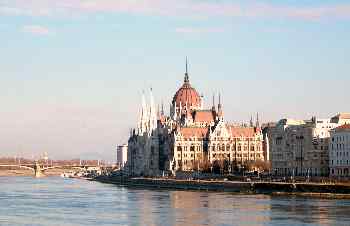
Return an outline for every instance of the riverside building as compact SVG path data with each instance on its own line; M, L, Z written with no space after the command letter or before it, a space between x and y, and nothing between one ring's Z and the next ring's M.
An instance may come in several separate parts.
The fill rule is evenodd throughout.
M125 165L127 161L127 159L128 145L126 144L122 144L124 145L118 145L117 147L116 162L118 166L118 167L123 168Z
M165 115L163 105L161 109L156 110L152 92L151 90L150 96L149 107L146 103L144 93L142 96L142 103L140 111L140 116L137 128L132 131L128 143L128 153L127 170L130 175L141 176L154 176L159 175L165 172L173 175L178 171L212 171L219 168L225 171L232 171L234 167L243 167L248 163L253 163L265 160L263 148L263 138L258 117L255 123L251 122L250 126L238 126L225 122L223 107L220 96L216 106L214 96L212 107L208 109L204 108L203 96L200 96L196 90L190 83L186 62L186 71L183 84L175 94L170 105L170 115Z
M329 157L330 131L335 128L340 126L345 123L350 123L350 114L339 114L329 119L321 119L314 117L310 120L303 120L283 119L278 122L276 126L270 129L268 136L272 167L272 172L277 175L284 176L329 176Z
M330 143L329 147L330 153L330 159L329 163L330 171L330 176L350 177L350 158L349 154L350 150L350 124L345 124L330 131Z

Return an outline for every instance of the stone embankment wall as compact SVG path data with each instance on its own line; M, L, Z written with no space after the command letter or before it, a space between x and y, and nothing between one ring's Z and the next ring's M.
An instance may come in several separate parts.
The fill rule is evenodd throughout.
M275 194L279 195L284 194L310 194L307 196L326 196L324 194L339 194L341 198L350 198L350 185L327 184L313 183L294 183L272 182L262 182L218 181L190 180L162 179L140 178L102 177L94 179L100 182L118 184L131 187L166 189L189 190L218 191L258 194Z

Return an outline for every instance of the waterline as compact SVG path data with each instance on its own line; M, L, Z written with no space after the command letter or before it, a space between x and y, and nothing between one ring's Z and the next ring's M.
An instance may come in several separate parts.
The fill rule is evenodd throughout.
M36 179L28 177L0 177L0 225L108 225L168 225L172 226L193 225L303 225L350 225L350 200L327 200L314 198L294 197L277 197L265 195L234 195L229 193L156 190L135 189L83 180L48 177Z

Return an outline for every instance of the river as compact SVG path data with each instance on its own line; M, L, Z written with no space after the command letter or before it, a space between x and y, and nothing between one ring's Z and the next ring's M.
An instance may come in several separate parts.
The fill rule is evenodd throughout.
M333 200L297 197L274 197L266 195L244 195L225 193L134 189L76 179L65 179L57 177L49 177L36 179L29 177L0 177L0 225L16 226L21 225L49 225L66 226L75 225L132 225L167 226L232 225L344 225L350 225L350 200Z

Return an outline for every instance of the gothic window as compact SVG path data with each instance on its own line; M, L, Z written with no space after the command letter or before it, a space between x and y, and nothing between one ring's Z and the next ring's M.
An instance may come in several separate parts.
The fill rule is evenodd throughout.
M189 150L194 152L195 151L195 147L193 146L192 146L189 148L191 149Z

